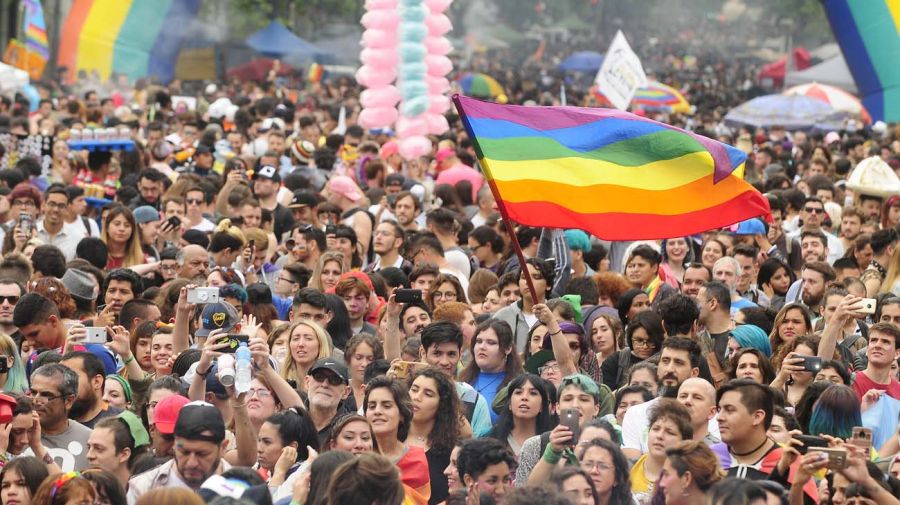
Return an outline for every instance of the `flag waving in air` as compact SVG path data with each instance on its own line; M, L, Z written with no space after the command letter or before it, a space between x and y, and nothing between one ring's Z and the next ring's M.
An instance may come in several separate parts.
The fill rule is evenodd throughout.
M730 225L749 218L768 215L770 210L766 198L734 172L744 164L747 155L737 149L708 138L625 112L611 109L568 107L532 107L495 104L457 95L454 101L466 128L474 143L485 174L498 201L510 219L529 226L581 229L607 240L633 240L678 237Z

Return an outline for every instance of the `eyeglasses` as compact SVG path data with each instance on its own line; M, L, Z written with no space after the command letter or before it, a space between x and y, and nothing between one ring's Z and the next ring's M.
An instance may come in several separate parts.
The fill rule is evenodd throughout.
M30 207L36 207L36 203L33 200L29 199L21 199L17 200L13 200L12 205L29 208Z
M200 199L186 199L187 204L192 204L199 205L203 203L204 202Z
M63 394L55 395L51 393L46 391L38 392L31 390L30 395L33 401L39 399L40 399L42 403L48 403L58 399L63 398L68 395Z
M376 230L374 233L375 236L393 236L393 233L389 231L385 230Z
M440 292L442 291L437 291L433 294L433 298L438 299L453 300L457 300L457 293L454 291Z
M293 284L298 284L298 282L293 280L289 278L286 278L282 276L279 276L277 280Z
M636 348L640 346L641 347L645 347L649 348L653 346L653 345L650 340L644 339L632 339L632 347Z
M553 365L548 365L542 366L538 368L539 375L543 375L546 372L559 372L560 370L560 365L558 364L551 364Z
M62 210L67 208L67 204L66 203L56 202L52 202L48 201L47 203L46 201L46 207L53 209L57 209Z
M252 388L247 391L247 398L257 395L260 399L264 398L268 398L272 396L272 393L268 389L260 388Z
M824 208L813 208L805 207L803 210L808 213L821 214L825 212Z
M319 383L326 382L331 386L339 386L344 384L344 380L336 375L332 374L321 373L317 373L311 375L314 381Z
M580 463L581 468L587 471L595 470L606 472L611 470L612 466L602 462L596 462L584 461Z
M19 300L20 297L18 296L9 295L9 296L0 295L0 304L7 302L11 305L15 305Z

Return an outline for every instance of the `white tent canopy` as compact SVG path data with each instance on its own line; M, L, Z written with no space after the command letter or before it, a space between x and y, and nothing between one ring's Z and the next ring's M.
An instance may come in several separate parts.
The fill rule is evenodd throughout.
M832 85L854 94L857 93L857 87L842 54L838 54L818 64L804 70L800 71L791 72L786 75L784 84L786 88L799 84L816 83Z
M0 92L13 91L20 89L29 83L29 77L27 72L4 63L0 62Z

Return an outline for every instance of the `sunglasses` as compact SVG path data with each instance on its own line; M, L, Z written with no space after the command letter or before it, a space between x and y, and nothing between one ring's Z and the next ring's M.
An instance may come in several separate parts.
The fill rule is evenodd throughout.
M20 297L18 296L10 295L6 296L0 295L0 304L5 303L3 302L8 302L12 305L14 305L18 302Z
M312 374L312 377L316 382L321 383L326 381L331 386L339 386L344 384L343 379L333 374L318 373L316 374Z
M804 208L803 210L808 213L821 214L825 212L826 211L822 208Z

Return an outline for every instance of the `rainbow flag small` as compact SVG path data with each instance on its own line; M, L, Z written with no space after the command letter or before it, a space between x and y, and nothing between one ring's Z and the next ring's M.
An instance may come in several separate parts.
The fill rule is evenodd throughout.
M625 112L612 109L568 107L532 107L494 104L456 94L454 101L478 155L494 195L510 219L525 225L556 228L578 228L607 240L632 240L682 237L771 213L767 199L735 173L745 162L746 154L735 148L705 137Z
M46 61L49 57L49 45L44 18L42 6L38 0L23 0L23 4L25 8L24 23L23 30L25 43L27 50L40 55Z

